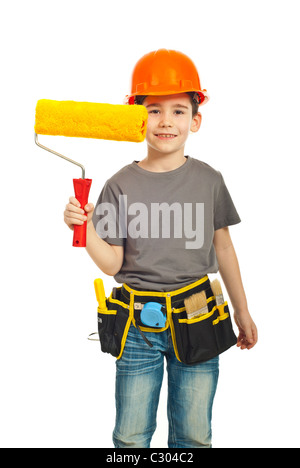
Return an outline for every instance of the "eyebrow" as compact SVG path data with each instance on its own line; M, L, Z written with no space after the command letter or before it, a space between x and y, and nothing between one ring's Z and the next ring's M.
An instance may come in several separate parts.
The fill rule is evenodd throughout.
M174 108L179 108L190 109L186 106L181 104L177 104L172 106ZM152 107L161 107L161 104L157 103L152 103L148 105L147 104L146 108L154 106Z

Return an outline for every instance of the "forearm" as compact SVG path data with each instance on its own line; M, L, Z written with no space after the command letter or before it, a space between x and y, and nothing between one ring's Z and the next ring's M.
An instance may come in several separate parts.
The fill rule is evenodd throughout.
M87 239L86 250L97 266L106 274L110 276L113 276L120 270L121 266L120 261L113 247L106 242L98 236L96 232L92 222L87 224Z
M235 251L234 247L232 243L225 248L216 250L219 267L219 271L229 296L230 300L235 311L240 313L244 312L248 312L248 308L246 296L243 285L239 266L237 257Z

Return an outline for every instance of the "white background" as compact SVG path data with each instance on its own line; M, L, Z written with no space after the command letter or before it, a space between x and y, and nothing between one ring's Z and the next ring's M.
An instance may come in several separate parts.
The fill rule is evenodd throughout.
M0 447L112 447L111 436L114 424L114 357L100 353L98 342L88 342L87 336L97 329L93 280L102 276L108 294L115 283L99 271L83 249L71 248L72 234L63 223L64 207L73 191L72 179L81 176L79 169L40 149L34 143L34 116L37 99L46 99L120 103L129 90L131 72L137 60L146 53L159 48L177 49L191 56L199 69L202 85L210 93L211 101L202 108L203 124L200 133L190 136L185 153L208 163L222 172L243 222L231 229L240 264L250 309L259 329L260 342L254 350L242 352L234 348L222 356L220 380L214 408L213 427L215 448L299 447L299 330L300 324L298 267L299 257L297 220L299 211L299 99L300 95L298 2L291 0L229 0L152 2L75 0L1 2L1 184L2 211L1 216ZM40 141L86 165L86 176L94 179L89 200L95 203L105 180L123 166L146 155L146 144L112 142L42 136ZM158 416L158 427L151 447L167 447L166 386L164 382Z

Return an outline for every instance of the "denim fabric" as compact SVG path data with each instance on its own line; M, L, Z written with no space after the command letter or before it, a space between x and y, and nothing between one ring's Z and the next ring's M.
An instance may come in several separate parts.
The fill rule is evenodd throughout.
M149 448L152 437L156 427L156 417L164 371L164 361L166 357L168 376L168 412L169 430L168 447L173 448L211 448L211 428L212 408L219 375L219 357L206 362L194 365L186 365L179 362L174 353L170 329L159 333L144 333L153 345L153 349L147 345L136 328L131 325L122 357L116 363L116 423L113 435L114 444L116 448Z

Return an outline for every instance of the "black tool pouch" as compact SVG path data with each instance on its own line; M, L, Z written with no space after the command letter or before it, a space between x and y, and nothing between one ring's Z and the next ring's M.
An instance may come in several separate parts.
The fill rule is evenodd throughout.
M173 321L178 356L181 362L188 364L194 364L212 359L230 348L237 343L237 339L233 330L228 305L226 302L221 306L217 307L215 299L212 293L211 289L206 290L208 313L192 319L188 319L186 314L185 307L178 309L173 309L172 317Z
M108 298L106 300L106 309L100 309L98 306L98 331L102 352L110 354L115 357L120 358L126 341L128 330L130 325L129 310L128 311L129 306L119 300L120 296L121 288L114 288L114 299L113 294Z

